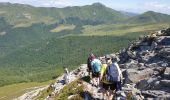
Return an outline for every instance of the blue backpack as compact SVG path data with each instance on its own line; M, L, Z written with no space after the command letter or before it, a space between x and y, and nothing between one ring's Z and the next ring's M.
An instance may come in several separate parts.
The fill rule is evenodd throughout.
M95 61L93 64L92 69L93 72L100 72L100 69L101 67L99 63Z
M119 74L118 70L115 64L113 63L109 65L108 66L106 69L105 77L107 81L112 83L120 81Z

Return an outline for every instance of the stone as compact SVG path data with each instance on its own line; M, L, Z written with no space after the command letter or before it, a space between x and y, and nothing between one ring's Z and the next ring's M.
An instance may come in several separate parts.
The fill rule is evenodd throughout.
M140 80L147 79L151 77L152 74L153 76L154 71L152 69L148 68L145 69L140 71L133 69L127 69L124 74L125 74L124 78L125 76L125 82L128 83L136 83L140 81Z
M143 90L147 89L148 85L149 85L147 81L148 80L143 79L145 80L141 80L141 81L137 83L137 88Z
M139 68L140 67L143 67L144 65L144 63L138 63Z
M161 66L163 67L167 67L168 65L168 63L162 63Z
M160 40L160 44L165 46L170 45L170 36L168 36L164 37L166 36L162 37L161 42Z
M153 83L153 85L152 89L158 90L162 88L162 84L161 86L160 81L155 81L157 82Z
M157 98L159 100L168 100L169 97L170 99L170 93L164 92L166 91L156 90L148 90L146 91L142 91L142 95L146 98Z
M160 80L161 84L165 86L170 88L170 80L161 80L161 82Z
M74 97L78 95L76 94L74 95L72 95L68 96L68 100L70 100Z
M164 74L164 78L167 79L169 79L170 81L170 68L168 67L166 67Z
M158 54L161 56L166 57L170 55L170 48L163 48L165 49L161 49Z

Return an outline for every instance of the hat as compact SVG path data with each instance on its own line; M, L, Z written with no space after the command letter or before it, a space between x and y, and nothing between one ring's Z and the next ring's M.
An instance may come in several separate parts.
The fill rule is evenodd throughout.
M115 54L111 54L112 61L115 62L119 62L120 60Z
M105 57L106 59L111 58L111 56L107 54Z

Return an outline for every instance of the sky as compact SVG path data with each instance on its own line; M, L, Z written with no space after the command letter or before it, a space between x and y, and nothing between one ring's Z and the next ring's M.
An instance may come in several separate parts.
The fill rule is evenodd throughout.
M90 5L97 2L104 4L106 6L116 10L123 11L138 13L142 13L148 11L152 11L159 12L163 13L168 14L170 15L170 0L0 0L0 2L7 2L14 3L27 4L32 5L38 7L56 7L60 8L68 6L77 6Z

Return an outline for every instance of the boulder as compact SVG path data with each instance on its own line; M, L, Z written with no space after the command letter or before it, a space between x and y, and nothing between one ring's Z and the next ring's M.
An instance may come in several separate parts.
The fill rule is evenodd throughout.
M166 67L164 74L164 78L166 79L170 79L170 68L168 67Z
M170 48L164 48L160 50L158 54L161 56L166 57L170 55Z
M127 83L136 83L140 81L141 80L150 78L153 74L154 72L152 69L148 68L146 68L146 69L138 71L139 70L131 69L127 69L124 74L126 84Z
M170 44L170 36L160 36L158 39L159 45L165 46L169 46Z
M146 91L142 91L142 95L146 98L157 98L159 100L169 100L170 96L170 93L164 92L166 91L152 90L148 90Z
M142 90L146 90L149 85L150 84L146 81L148 80L143 79L145 80L141 80L141 81L137 83L137 88Z
M159 81L160 79L159 77L152 77L147 80L146 79L142 80L139 82L137 83L137 88L142 90L154 89L155 88L155 85L157 86L160 85L159 83L158 84L155 84L155 82ZM155 84L155 85L154 85Z
M169 88L170 88L170 80L161 80L161 82L160 80L161 84Z
M170 28L169 28L164 31L164 32L166 36L170 36Z
M162 84L160 84L160 81L155 81L157 82L153 83L153 85L152 89L157 90L163 89L161 88L163 87Z

